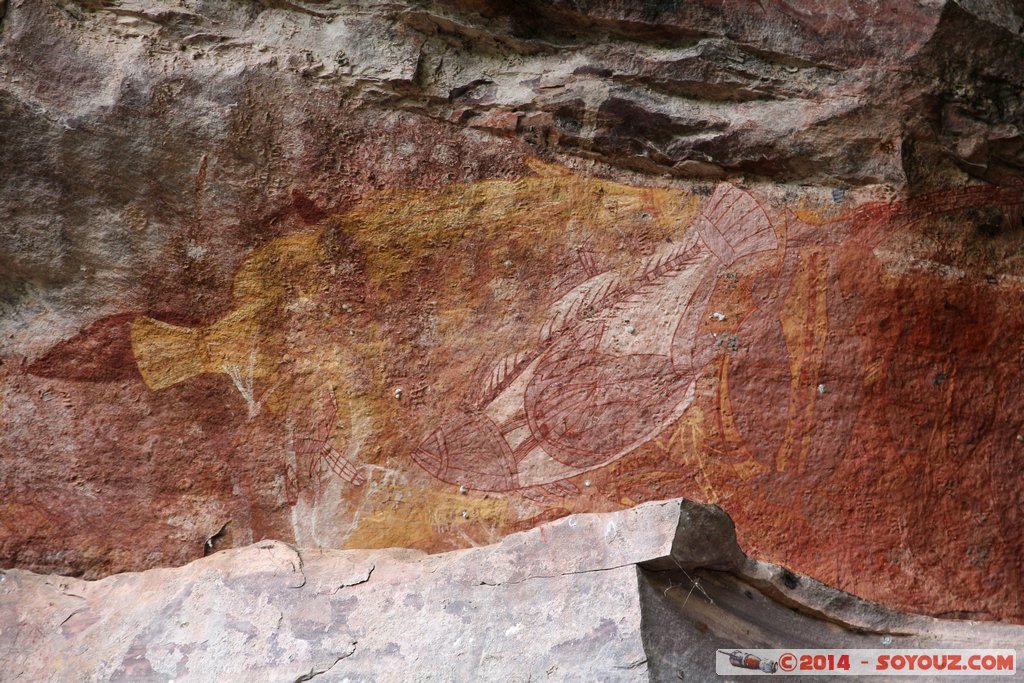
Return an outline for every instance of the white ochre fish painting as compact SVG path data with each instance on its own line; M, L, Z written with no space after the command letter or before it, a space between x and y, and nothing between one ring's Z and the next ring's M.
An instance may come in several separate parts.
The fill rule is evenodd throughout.
M524 490L538 487L556 495L572 490L560 482L617 460L643 444L681 416L693 400L697 376L717 352L722 340L706 330L702 322L713 313L707 306L718 278L746 257L777 250L779 242L768 216L750 194L724 182L717 187L690 231L682 232L681 241L667 243L631 268L597 273L554 303L533 347L500 360L480 387L479 397L467 410L449 419L422 442L412 457L436 478L470 488L492 491Z
M202 374L223 374L245 399L250 420L261 411L267 398L291 390L280 372L280 356L300 352L317 358L309 338L281 326L286 314L334 283L329 280L339 262L338 247L360 264L360 298L368 310L359 336L373 339L356 349L342 329L320 329L317 344L330 339L348 358L338 362L372 367L388 349L375 335L381 324L371 318L374 307L395 297L396 284L414 280L413 266L420 254L458 253L469 240L496 244L541 261L566 252L567 228L579 268L555 270L554 286L572 290L555 301L533 347L501 362L489 381L470 390L477 408L434 432L413 456L431 476L470 488L506 491L558 481L619 458L682 413L693 397L694 377L710 355L689 349L716 277L745 256L775 249L778 242L765 213L747 193L722 184L693 226L697 196L677 189L641 187L570 174L565 168L533 161L529 176L456 185L439 191L386 190L366 196L355 208L318 228L272 240L249 254L233 279L231 311L207 326L180 326L149 316L137 316L130 326L131 350L144 382L158 392ZM311 406L318 446L336 474L355 484L365 481L357 465L331 450L325 414L347 423L345 409L352 401L345 377L323 370L337 385L313 387L309 394L331 397L327 404ZM612 251L627 225L640 224L659 247L643 262L620 263L602 270L592 252ZM458 290L465 299L464 286L443 282L437 287ZM311 318L294 327L326 324ZM450 308L449 319L467 315Z
M244 399L244 417L286 423L294 472L329 470L350 484L362 484L375 467L401 467L468 490L521 493L528 497L572 492L571 478L615 463L672 427L704 393L696 386L700 377L717 384L718 404L700 407L751 472L799 470L807 460L819 404L845 395L821 387L828 338L833 334L828 293L844 253L876 262L873 250L886 235L928 218L978 208L1004 207L1012 224L1019 224L1024 188L1020 182L958 188L903 201L870 203L830 218L803 221L790 212L777 224L750 193L729 183L685 189L637 186L572 173L562 167L530 160L531 175L455 184L438 189L388 189L369 192L350 210L252 249L234 276L229 311L208 325L181 327L160 316L122 313L97 322L31 364L32 373L93 381L127 379L135 371L157 393L201 375L221 376ZM767 386L778 400L762 405Z

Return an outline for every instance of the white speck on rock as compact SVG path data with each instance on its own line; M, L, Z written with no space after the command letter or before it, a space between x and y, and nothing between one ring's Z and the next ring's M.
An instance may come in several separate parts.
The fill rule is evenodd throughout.
M200 259L206 255L208 251L208 248L191 240L186 247L186 254L190 260L196 260Z

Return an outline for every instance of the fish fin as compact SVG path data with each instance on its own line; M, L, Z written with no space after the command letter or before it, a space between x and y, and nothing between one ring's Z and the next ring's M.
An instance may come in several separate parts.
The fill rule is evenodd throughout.
M678 244L667 250L654 254L645 260L640 270L640 279L645 284L652 283L663 277L670 276L689 266L699 262L701 255L701 250L697 244L688 245Z
M324 401L321 407L319 418L315 425L315 437L322 443L326 443L330 436L335 424L339 406L335 390L333 385L328 384L324 391Z
M482 387L482 395L492 398L508 386L528 363L537 357L537 352L518 351L501 358L496 362Z
M581 267L588 278L596 276L601 272L599 268L593 251L589 249L579 248L577 251L577 258Z
M344 480L355 486L361 486L365 484L367 480L367 476L349 460L332 447L324 454L324 459L331 471Z
M526 499L539 504L546 504L548 501L544 491L539 487L529 487L518 492Z
M699 241L689 246L681 245L648 257L637 271L638 275L637 284L628 291L617 297L612 306L614 310L621 312L636 304L644 298L666 278L672 277L708 258Z
M748 255L777 249L778 239L771 222L764 210L754 197L747 192L727 183L720 183L696 221L696 229L705 245L727 266Z
M1014 204L1003 207L1003 218L1004 228L1008 230L1018 230L1024 226L1024 205L1020 204Z
M556 497L565 497L580 494L579 488L569 480L564 480L542 485L542 489L546 492Z
M539 350L519 350L492 361L493 356L489 355L482 358L471 375L469 386L461 402L461 406L465 412L472 413L477 412L505 389L539 354Z
M132 322L140 315L136 312L116 314L95 321L75 335L56 344L29 365L28 372L36 376L62 379L74 381L109 382L140 378L132 349L130 333Z
M540 335L541 341L547 341L608 305L623 286L621 275L612 271L606 271L582 283L552 305L549 316L542 327Z
M535 503L548 504L554 499L557 500L579 494L580 490L576 485L567 480L533 486L520 490L520 494L525 498Z

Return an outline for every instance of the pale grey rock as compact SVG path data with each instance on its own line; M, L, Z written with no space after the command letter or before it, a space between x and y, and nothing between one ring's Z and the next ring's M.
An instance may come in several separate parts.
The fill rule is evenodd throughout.
M316 675L334 681L537 681L646 681L635 564L668 554L678 518L678 502L650 503L614 515L576 515L506 538L502 544L431 556L407 550L355 551L297 550L278 542L262 542L247 548L220 552L181 568L115 575L94 583L11 570L0 576L0 664L29 681L64 681L86 672L89 680L116 681L222 680L281 681Z
M616 513L575 515L505 539L501 544L435 555L400 549L355 551L299 550L274 540L217 553L183 567L117 575L92 582L15 570L0 573L0 664L7 680L55 681L226 681L660 681L713 679L715 649L743 647L880 647L884 637L894 647L1011 647L1024 636L1024 626L946 621L894 612L775 566L744 557L736 544L732 521L718 508L685 501L650 503ZM729 572L676 562L685 541L690 558L741 558Z

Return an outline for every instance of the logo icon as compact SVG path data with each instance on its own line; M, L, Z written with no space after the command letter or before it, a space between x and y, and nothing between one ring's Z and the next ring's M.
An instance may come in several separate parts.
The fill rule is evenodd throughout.
M731 652L719 651L728 656L730 664L735 667L754 670L758 670L762 672L771 674L776 673L778 665L776 661L761 658L754 655L736 650Z

